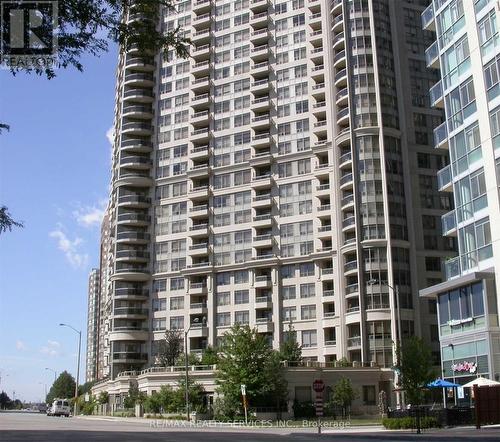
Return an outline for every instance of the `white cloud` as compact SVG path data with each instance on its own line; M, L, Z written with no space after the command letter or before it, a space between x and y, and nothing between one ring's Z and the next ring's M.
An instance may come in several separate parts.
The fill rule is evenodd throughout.
M81 225L88 228L91 227L98 226L101 224L105 211L106 201L104 200L98 203L98 205L89 206L81 207L74 211L73 210L73 215L77 222Z
M79 250L80 247L83 242L83 239L79 237L76 237L72 240L67 237L66 233L62 230L62 226L60 224L57 229L49 233L50 237L57 239L58 243L58 249L62 251L65 255L69 263L75 268L84 268L87 266L89 258L88 254L81 253Z
M112 126L107 130L106 135L106 137L111 146L113 146L114 142L114 127Z
M45 355L53 357L61 355L60 354L60 348L61 346L59 342L51 340L48 340L46 346L42 346L40 349L40 353L44 354Z
M20 351L22 351L26 350L26 346L24 342L20 340L16 340L16 349Z

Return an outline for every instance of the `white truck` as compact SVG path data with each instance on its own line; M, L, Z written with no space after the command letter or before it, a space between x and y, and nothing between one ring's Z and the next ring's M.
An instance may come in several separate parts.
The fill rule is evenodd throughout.
M69 417L71 412L69 400L67 399L55 399L52 404L48 409L47 411L47 415L52 416L62 416Z

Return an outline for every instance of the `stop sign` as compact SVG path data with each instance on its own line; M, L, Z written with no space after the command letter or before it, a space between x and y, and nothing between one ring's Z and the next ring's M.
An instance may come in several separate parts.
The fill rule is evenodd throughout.
M324 382L322 380L318 379L313 381L313 390L318 393L323 392L323 391L325 388Z

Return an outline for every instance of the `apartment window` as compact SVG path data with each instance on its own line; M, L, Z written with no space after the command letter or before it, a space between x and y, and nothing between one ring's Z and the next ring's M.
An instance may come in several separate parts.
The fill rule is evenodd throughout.
M293 34L294 44L296 44L301 43L306 41L306 34L305 30L301 30L301 31L296 32Z
M483 45L489 41L497 32L496 23L496 16L495 9L492 9L490 13L485 16L478 24L478 28L479 38L480 44Z
M288 104L284 105L279 105L277 108L277 113L278 117L285 117L290 115L290 105Z
M301 334L302 340L302 346L305 348L312 347L316 347L317 345L317 331L315 330L303 330Z
M234 283L237 284L247 283L249 279L248 276L248 271L244 270L240 271L235 271L234 274Z
M234 292L234 303L237 304L247 304L249 301L249 291L247 290L238 290Z
M429 271L441 271L441 258L439 257L426 257L425 260L426 270Z
M295 285L291 286L283 286L281 290L283 300L288 300L297 298L296 297L296 289Z
M170 318L170 329L173 330L184 329L184 317L182 316L175 316Z
M298 114L308 112L309 109L308 104L308 100L304 100L296 103L296 114Z
M218 306L230 305L230 292L218 292L216 296L217 307Z
M295 276L295 266L293 265L285 265L281 267L280 272L281 278L285 279L287 278L291 278Z
M312 263L304 263L300 264L300 276L303 277L310 276L314 276L314 263L310 262Z
M154 299L153 302L153 311L165 311L167 307L167 303L165 298L161 299Z
M248 324L249 322L249 311L236 311L235 314L235 323L244 324Z
M302 78L307 76L307 65L302 65L294 68L294 74L295 78Z
M314 297L315 295L315 284L313 283L310 283L306 284L301 284L300 287L300 297L303 298L307 298Z
M172 297L170 301L170 309L172 310L176 310L183 309L184 307L184 298L182 297Z
M166 319L164 318L154 318L152 322L153 331L158 331L165 330L166 328Z
M220 272L222 273L217 273L216 278L216 285L229 285L230 283L230 276L231 276L229 272Z
M283 321L292 321L296 320L296 307L294 306L292 307L284 307L282 310Z
M499 79L500 61L500 57L497 57L489 63L484 69L484 75L487 92L488 100L491 100L497 96L500 92Z
M276 31L282 31L287 29L288 27L288 19L285 18L285 19L276 20L275 27L276 25Z
M224 312L222 313L218 313L216 317L216 322L217 326L229 326L230 324L230 313L228 312Z
M163 292L167 290L167 280L165 279L160 279L162 280L157 280L153 281L153 291L156 292Z
M304 7L304 0L292 0L292 9L295 10L300 9Z
M305 59L307 55L307 51L305 47L301 48L299 48L294 50L294 61L299 61L297 60Z
M293 27L296 27L301 26L305 24L305 14L300 14L295 16L294 15L292 22L293 20Z
M305 306L301 306L301 319L304 320L308 320L315 319L316 317L316 305L303 305Z

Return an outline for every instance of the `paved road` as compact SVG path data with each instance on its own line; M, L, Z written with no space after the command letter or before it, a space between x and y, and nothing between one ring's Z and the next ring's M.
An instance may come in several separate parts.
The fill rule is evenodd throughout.
M103 418L64 418L48 417L42 414L22 413L0 413L0 442L67 442L143 442L155 441L170 442L235 442L274 442L278 441L307 442L322 440L326 441L367 442L384 442L388 441L401 442L410 441L463 442L467 441L496 442L500 441L500 427L477 430L467 428L444 430L427 431L420 435L404 432L386 432L374 427L325 430L319 438L314 429L292 428L271 429L267 428L256 429L240 428L216 428L204 427L194 428L173 426L153 428L149 421L136 421L132 419L114 420Z

